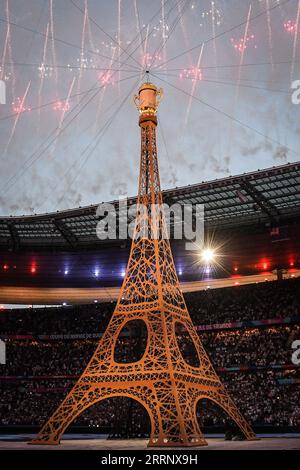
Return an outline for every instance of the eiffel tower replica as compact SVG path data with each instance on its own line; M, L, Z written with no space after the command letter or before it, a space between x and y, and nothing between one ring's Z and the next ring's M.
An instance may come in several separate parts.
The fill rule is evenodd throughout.
M31 444L58 444L62 435L66 429L85 409L102 400L119 396L125 396L135 400L144 406L149 415L151 426L149 446L165 447L180 446L201 446L207 444L197 422L196 406L199 399L210 399L221 407L233 420L248 440L255 440L255 435L248 423L239 411L218 377L204 349L190 318L179 284L171 251L164 213L159 174L156 141L157 110L162 94L154 84L148 82L141 85L135 103L139 111L139 124L141 131L141 148L138 203L134 234L126 273L115 310L108 326L87 366L77 382ZM148 333L146 350L142 358L135 363L117 363L114 359L114 350L118 336L127 323L133 320L141 320L145 323ZM178 324L186 330L194 344L199 359L200 367L193 367L184 360L178 344L175 329Z

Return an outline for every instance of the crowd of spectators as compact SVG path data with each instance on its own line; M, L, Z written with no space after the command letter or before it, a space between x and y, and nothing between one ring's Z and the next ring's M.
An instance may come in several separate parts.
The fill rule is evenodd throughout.
M261 283L250 285L230 287L221 289L210 289L200 292L190 293L186 295L186 300L191 317L195 324L201 324L222 323L288 317L300 317L300 279L292 279L281 281L268 281Z
M278 380L284 373L272 370L264 370L253 372L233 372L221 375L222 380L240 410L254 426L268 426L278 427L283 426L300 427L300 387L296 385L280 385ZM41 426L61 402L77 379L65 379L55 380L45 379L38 381L1 382L0 414L1 418L1 425L32 425ZM122 397L116 397L99 402L86 410L74 421L74 425L85 426L96 429L97 431L112 434L131 427L138 428L142 431L148 426L148 417L145 409L131 399ZM197 413L201 425L210 426L224 424L228 418L220 409L208 400L198 402Z

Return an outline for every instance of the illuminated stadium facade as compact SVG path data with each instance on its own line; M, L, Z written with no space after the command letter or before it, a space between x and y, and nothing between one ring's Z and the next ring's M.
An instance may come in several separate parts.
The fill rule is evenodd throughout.
M220 247L220 263L211 269L203 268L196 253L186 251L184 240L171 240L177 271L182 282L202 282L202 288L220 279L227 279L227 285L235 285L237 276L246 277L237 282L257 281L256 275L275 279L277 269L283 270L283 276L294 276L299 268L300 238L300 163L293 163L241 175L163 191L164 202L168 204L205 204L205 228L206 238L212 245ZM98 240L95 229L99 219L96 215L97 205L40 215L0 218L1 286L0 303L32 303L27 296L8 287L56 288L81 288L118 287L122 281L129 253L130 240ZM56 303L64 300L64 295L59 295L51 300L35 298L34 303ZM95 296L93 291L90 296L78 295L70 298L77 302L90 301ZM132 197L128 202L129 206L137 201ZM118 200L113 204L118 208Z

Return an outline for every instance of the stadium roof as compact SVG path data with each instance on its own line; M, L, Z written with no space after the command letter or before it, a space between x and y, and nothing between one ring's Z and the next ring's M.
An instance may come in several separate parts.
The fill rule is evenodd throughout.
M300 216L300 162L271 168L187 186L163 191L164 202L170 205L176 203L185 204L190 203L197 204L204 204L206 227L217 227L222 228L246 226L265 223L277 225ZM97 204L86 207L39 215L11 216L0 218L0 246L14 250L21 247L50 246L78 248L84 246L101 244L96 235L96 226L99 219L96 215ZM136 198L130 198L128 204L136 203ZM116 207L119 201L113 201Z

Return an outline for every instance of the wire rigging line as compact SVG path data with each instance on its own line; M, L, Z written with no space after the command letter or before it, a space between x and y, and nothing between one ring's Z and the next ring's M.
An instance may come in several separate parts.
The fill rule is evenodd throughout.
M232 116L226 112L206 102L199 97L193 96L193 100L194 99L212 110L217 112L231 120L235 122L241 126L246 128L254 132L267 140L268 140L277 145L282 146L283 144L279 141L270 137L266 136L265 134L249 125L236 118ZM191 96L191 94L180 88L165 80L161 78L152 72L151 75L155 77L168 85L173 88L188 96ZM294 150L284 145L286 149L298 156L300 156L300 154Z
M87 90L77 93L72 94L69 96L69 100L79 96L85 95L95 90L99 89L99 86L95 86ZM56 100L52 100L49 102L41 104L41 105L30 108L30 111L30 112L44 108L52 105L56 103L57 99ZM1 116L0 121L2 121L7 120L21 114L29 112L29 110L26 109L22 111L10 114L11 115ZM60 101L66 101L68 97L66 96L62 98L59 98ZM106 86L104 85L100 87L100 89L101 89Z
M213 40L217 39L243 26L247 23L248 20L246 20L226 30L201 42L201 43L169 59L165 62L159 65L162 66L166 65L170 62L173 61L182 56L197 49L203 45L201 44L206 44ZM250 22L260 17L269 11L271 11L279 7L280 4L282 6L290 2L292 0L286 0L281 3L281 4L277 3L273 6L257 14L252 16L249 18L249 22ZM155 66L154 69L152 70L155 70Z

